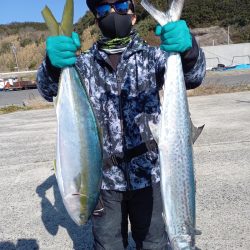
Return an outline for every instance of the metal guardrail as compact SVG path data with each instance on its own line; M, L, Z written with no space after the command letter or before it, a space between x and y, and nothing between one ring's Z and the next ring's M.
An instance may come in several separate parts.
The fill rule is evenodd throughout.
M215 67L221 64L220 61L219 57L213 57L207 58L206 56L206 62L208 60L212 60L216 59L217 61L217 65L211 66L209 67L207 66L206 70L210 70Z
M231 64L232 66L234 62L235 57L236 58L248 57L249 63L250 65L250 55L244 55L242 56L233 56L233 58Z
M245 55L241 56L233 56L232 60L230 65L226 65L230 67L232 66L236 66L235 65L234 63L237 58L242 58L247 57L250 65L250 55ZM215 60L217 61L217 65L215 66L219 67L224 64L221 64L220 59L219 57L207 57L206 60ZM209 69L213 68L211 67L209 68L207 69Z
M210 60L209 59L211 60L216 59L219 65L220 63L219 57L212 57L210 58L206 58L206 60Z

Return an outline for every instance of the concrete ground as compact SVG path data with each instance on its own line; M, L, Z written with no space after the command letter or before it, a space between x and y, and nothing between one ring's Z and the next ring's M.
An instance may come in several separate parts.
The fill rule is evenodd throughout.
M213 85L233 86L246 85L250 84L250 70L248 69L244 69L246 70L239 70L219 71L208 71L206 72L206 76L203 83L202 84L203 86Z
M64 209L53 172L53 160L55 156L55 143L56 123L54 109L46 109L12 113L0 116L0 216L0 249L8 250L17 249L27 250L34 249L48 250L77 249L91 250L92 237L90 224L79 228L72 222ZM250 250L250 244L250 110L250 91L237 93L195 97L190 98L190 109L194 123L198 125L206 124L204 131L198 140L194 147L197 183L197 228L202 231L202 235L197 237L197 247L204 250L218 249L223 250Z
M31 89L27 90L11 91L0 91L0 107L3 107L7 105L23 105L23 103L30 100L37 99L41 100L42 98L39 93L37 89Z

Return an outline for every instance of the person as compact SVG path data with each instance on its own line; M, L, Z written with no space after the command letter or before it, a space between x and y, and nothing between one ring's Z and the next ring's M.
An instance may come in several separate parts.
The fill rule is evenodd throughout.
M205 63L204 54L197 44L185 21L181 20L162 26L157 26L155 34L161 38L161 47L150 46L142 40L134 27L136 22L135 5L133 0L86 0L87 5L94 15L102 34L98 41L88 50L76 57L76 52L80 45L79 36L73 32L71 37L59 36L46 38L46 57L39 68L37 78L38 90L46 100L51 101L57 95L59 76L62 68L74 65L86 87L95 114L103 132L103 175L100 201L91 219L92 223L94 239L94 249L120 250L128 247L128 218L131 225L132 236L136 244L136 249L167 249L169 243L162 217L162 205L160 187L160 170L157 145L153 138L148 123L150 122L157 123L160 115L160 101L159 92L162 88L164 83L165 64L171 51L181 53L186 89L197 88L201 83L205 74Z

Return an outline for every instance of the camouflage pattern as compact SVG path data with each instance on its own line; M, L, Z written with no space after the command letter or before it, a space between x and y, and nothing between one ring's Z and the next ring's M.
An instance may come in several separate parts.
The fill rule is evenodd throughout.
M145 142L153 139L151 132L148 125L149 121L157 123L160 115L160 102L159 91L162 87L164 80L165 64L169 54L163 51L159 48L150 46L141 40L139 36L135 34L132 40L122 55L121 60L117 67L117 71L113 70L110 60L105 52L98 50L97 44L94 44L91 49L77 57L76 67L83 83L86 87L88 94L99 124L102 129L104 158L108 158L112 155L117 154L121 154L127 149L131 149ZM111 190L118 190L122 191L140 189L151 185L160 181L160 168L159 164L158 153L153 151L149 151L139 156L135 157L129 162L103 169L103 174L102 189ZM58 84L53 80L44 60L38 71L37 79L38 89L42 96L49 101L53 101L53 96L57 95ZM203 52L199 49L199 56L194 66L189 72L185 73L185 80L187 89L195 88L201 84L205 74L205 60Z

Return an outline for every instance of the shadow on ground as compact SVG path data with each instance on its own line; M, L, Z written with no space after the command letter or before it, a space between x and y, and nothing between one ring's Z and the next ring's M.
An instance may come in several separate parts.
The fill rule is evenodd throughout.
M0 250L27 250L25 249L34 250L38 250L39 248L37 241L34 239L18 239L16 245L11 242L5 241L7 242L0 242Z
M37 187L36 192L41 199L41 204L42 214L41 218L46 229L51 235L56 236L60 226L66 229L70 238L72 239L73 245L73 249L78 250L87 249L92 249L92 237L91 227L89 223L87 225L81 226L76 225L73 221L69 216L63 204L62 200L57 183L55 175L51 175L48 179L45 180L42 184ZM53 189L55 201L53 205L50 200L46 196L46 191L52 188Z

